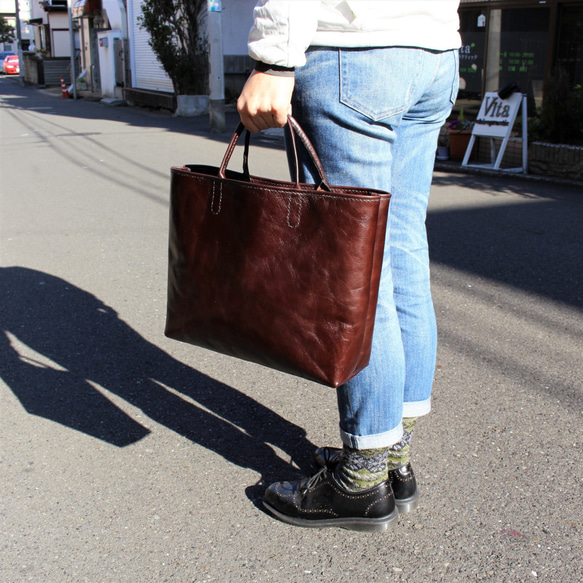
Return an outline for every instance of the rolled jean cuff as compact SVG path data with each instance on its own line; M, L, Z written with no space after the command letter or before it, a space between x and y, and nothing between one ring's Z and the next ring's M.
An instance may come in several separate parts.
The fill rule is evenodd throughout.
M343 443L349 447L357 449L368 449L387 448L392 446L398 442L402 438L403 432L402 424L399 423L398 427L386 432L370 435L358 436L347 433L340 426L340 434Z
M406 418L415 417L419 417L423 416L427 414L431 411L431 398L422 401L408 402L403 403L403 417Z

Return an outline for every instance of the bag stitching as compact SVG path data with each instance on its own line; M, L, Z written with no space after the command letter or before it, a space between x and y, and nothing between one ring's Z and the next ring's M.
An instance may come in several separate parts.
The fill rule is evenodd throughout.
M300 195L299 199L299 208L297 214L297 222L294 226L290 222L291 211L292 197L292 193L289 193L288 202L287 223L290 228L298 228L300 224L301 219L302 203L302 199Z
M251 189L253 194L260 194L256 192L260 188L263 192L267 192L278 195L290 194L290 193L299 195L323 198L329 198L343 200L347 200L373 203L378 202L375 198L365 199L350 198L342 195L327 194L320 192L309 192L299 191L296 189L288 189L285 187L281 187L281 190L275 190L267 188L259 184L252 184L248 185L240 184L238 186L247 190ZM178 176L200 182L208 181L210 179L205 177L178 173ZM363 194L362 191L348 189L343 192L354 194ZM389 193L374 192L374 196L389 196ZM217 181L213 179L213 188ZM222 182L219 182L222 188Z
M216 181L213 181L212 187L211 208L211 213L214 215L219 215L221 211L222 205L222 193L223 195L222 189L223 183L219 181L219 194L218 209L215 213L214 207L215 209L215 201Z

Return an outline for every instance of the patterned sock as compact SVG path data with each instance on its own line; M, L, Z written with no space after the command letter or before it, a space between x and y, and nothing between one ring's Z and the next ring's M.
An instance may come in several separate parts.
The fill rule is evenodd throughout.
M345 445L342 456L335 470L336 479L349 491L359 491L373 488L388 479L387 460L388 448L372 449L366 449L360 450L351 448Z
M403 426L403 435L400 441L388 449L387 462L388 471L392 470L407 464L410 459L410 444L413 431L417 417L412 417L408 418L403 418L402 422Z

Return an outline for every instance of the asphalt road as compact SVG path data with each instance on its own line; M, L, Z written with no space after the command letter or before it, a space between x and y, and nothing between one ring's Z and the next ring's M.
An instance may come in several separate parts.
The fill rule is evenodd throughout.
M398 528L383 534L365 534L333 529L301 529L278 522L260 509L264 484L308 471L314 446L339 443L333 390L260 367L175 342L164 337L169 167L186 163L219 164L228 138L207 132L207 119L176 119L162 113L69 100L2 78L0 82L1 229L0 236L0 582L180 583L443 582L583 582L583 189L514 178L436 173L428 222L432 248L432 275L441 335L432 414L418 423L414 439L414 463L422 491L420 509L400 518ZM285 178L285 157L278 138L260 140L251 152L251 173Z

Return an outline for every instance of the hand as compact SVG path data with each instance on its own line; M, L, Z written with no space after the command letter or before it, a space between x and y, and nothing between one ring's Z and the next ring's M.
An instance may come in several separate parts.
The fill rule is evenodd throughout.
M275 128L284 127L287 122L287 118L291 113L291 99L295 81L293 77L277 76L254 71L248 79L238 100L237 107L243 123L250 132L255 133L268 128Z

